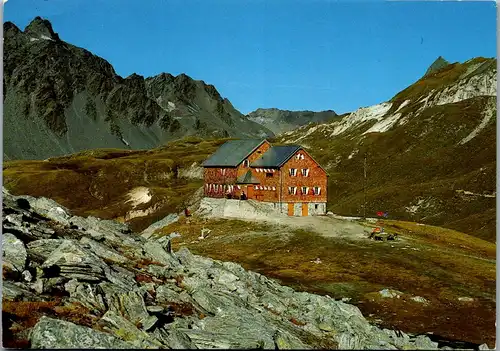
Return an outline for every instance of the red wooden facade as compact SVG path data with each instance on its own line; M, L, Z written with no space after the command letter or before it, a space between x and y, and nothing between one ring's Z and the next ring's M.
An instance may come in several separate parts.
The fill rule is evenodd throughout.
M292 206L301 206L301 215L308 215L309 211L308 203L323 204L326 213L327 191L327 175L324 169L303 149L299 148L280 165L271 168L251 166L252 162L260 158L272 147L266 140L235 167L204 167L205 196L212 197L219 197L240 198L242 191L250 199L278 204L284 209L283 204L293 214ZM242 178L246 175L249 170L251 174L253 184L240 182Z

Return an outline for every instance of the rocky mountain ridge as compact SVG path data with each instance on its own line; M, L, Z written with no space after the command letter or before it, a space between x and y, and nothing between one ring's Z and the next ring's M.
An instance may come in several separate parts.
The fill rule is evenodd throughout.
M438 225L442 225L491 240L495 238L495 207L496 187L495 164L497 63L495 59L475 58L465 62L446 65L426 75L387 101L376 105L362 108L344 116L340 120L313 126L305 126L281 135L278 141L285 143L298 143L308 148L313 155L330 173L330 190L331 211L348 215L362 215L364 200L363 192L364 156L367 155L367 213L371 214L384 209L396 218ZM465 196L464 191L476 195Z
M331 121L339 116L332 110L329 110L316 112L312 111L295 111L283 110L275 108L260 108L251 112L247 116L248 119L260 124L273 131L273 133L278 134L292 130L298 127L312 123L322 123Z
M3 255L4 259L3 310L4 345L8 347L55 348L227 348L306 349L310 348L371 349L436 349L438 345L425 336L411 336L399 331L381 329L369 324L356 307L328 297L295 291L259 274L246 271L237 264L218 261L191 254L186 248L172 253L170 241L176 234L160 238L147 239L133 233L124 224L92 217L84 218L71 215L68 210L49 199L26 196L13 196L3 189Z
M136 149L156 147L167 141L189 135L208 137L265 137L273 134L269 130L249 120L232 106L229 100L222 98L213 85L194 80L183 73L175 77L165 73L148 79L134 73L125 78L118 76L111 65L105 60L83 49L62 41L54 31L50 21L37 17L22 31L10 22L4 23L4 153L5 159L40 159L100 147L115 147Z

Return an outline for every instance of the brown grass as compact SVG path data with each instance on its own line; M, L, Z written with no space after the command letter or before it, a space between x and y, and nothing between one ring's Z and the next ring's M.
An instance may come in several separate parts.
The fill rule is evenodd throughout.
M165 235L175 230L183 235L172 242L174 251L185 245L195 253L220 260L240 263L243 267L278 279L295 289L329 295L335 298L350 297L366 316L372 313L384 319L385 323L409 332L422 332L433 331L437 334L471 342L491 342L494 338L496 271L494 258L495 244L455 231L436 227L420 226L404 222L386 220L382 223L388 232L399 232L403 239L393 242L355 241L351 242L327 238L309 232L240 221L216 219L206 220L192 217L188 225L183 219L163 229L159 235ZM402 307L399 302L384 300L369 301L370 294L385 288L393 288L415 296L422 296L431 302L427 308L408 299ZM472 325L466 324L464 318L452 323L448 318L455 315L457 310L482 318L471 318ZM201 241L196 241L202 227L212 229L211 236ZM473 296L479 303L465 305L456 300L462 296ZM321 264L311 263L317 256L322 260Z
M5 347L12 348L29 347L29 342L26 338L28 329L33 328L40 319L44 315L68 321L80 325L89 327L93 327L97 321L99 317L91 315L90 310L80 304L76 303L65 305L61 305L61 299L49 301L12 301L4 299L2 304L3 322L2 331L3 329L3 342Z
M47 161L6 161L3 168L4 186L16 195L27 195L48 197L67 207L76 215L85 216L91 215L106 219L124 218L130 210L144 210L157 204L156 212L148 216L131 219L129 222L134 230L139 231L144 229L152 223L170 213L180 212L194 192L202 186L202 180L183 179L175 176L175 169L179 167L190 167L194 162L201 163L227 139L214 140L188 139L170 143L163 147L147 151L143 150L133 151L113 149L102 149L85 151L68 156L52 158ZM149 203L140 205L133 209L126 195L129 191L138 186L149 187L153 197Z
M289 321L293 324L297 326L302 326L306 325L306 323L299 321L296 319L292 317L292 318L289 319Z

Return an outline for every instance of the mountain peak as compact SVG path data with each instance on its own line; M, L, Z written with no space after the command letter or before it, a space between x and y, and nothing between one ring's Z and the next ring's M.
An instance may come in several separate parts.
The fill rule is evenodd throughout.
M25 29L24 33L36 36L38 38L45 39L49 39L53 40L58 41L60 40L58 34L53 31L52 25L49 20L43 19L38 16L31 21Z
M449 62L441 56L439 56L429 67L424 75L424 77L429 75L440 70L446 66L450 64L450 62Z

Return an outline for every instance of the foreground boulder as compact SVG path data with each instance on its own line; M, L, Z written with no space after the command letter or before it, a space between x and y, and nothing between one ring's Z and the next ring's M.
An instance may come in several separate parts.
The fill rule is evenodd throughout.
M61 348L70 349L129 349L135 346L125 342L117 338L110 334L94 330L90 328L79 326L72 323L46 317L42 317L33 329L30 336L32 348L49 349Z
M16 270L28 269L33 282L25 282L22 275L9 277L4 283L5 299L11 302L11 310L6 315L7 322L17 327L8 331L17 338L26 334L26 329L16 333L23 325L30 330L29 339L32 348L231 348L300 349L328 348L353 349L435 349L438 345L425 336L411 336L404 333L380 329L367 321L357 307L328 297L296 291L258 273L247 271L237 264L194 255L185 248L172 253L169 237L149 240L131 232L125 225L109 221L101 221L93 217L85 218L73 216L64 208L62 212L49 206L59 207L55 202L25 197L16 197L4 192L3 211L16 219L4 222L11 230L5 255ZM30 305L34 313L27 315L14 306L27 301L44 301L43 309L35 303ZM43 236L28 235L23 229L29 227L32 232L43 227ZM13 248L18 248L22 254L16 256L11 254Z

